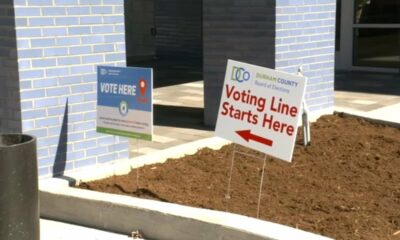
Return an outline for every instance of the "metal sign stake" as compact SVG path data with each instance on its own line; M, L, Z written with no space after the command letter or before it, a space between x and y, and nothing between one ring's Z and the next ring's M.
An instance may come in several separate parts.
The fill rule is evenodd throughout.
M139 166L137 166L136 169L136 176L137 190L139 190ZM136 139L137 143L137 152L139 155L139 139Z
M306 148L311 142L310 124L309 117L309 113L308 108L306 104L306 102L303 98L302 107L302 119L303 137L303 143ZM298 75L300 76L304 76L301 64L298 69Z
M231 163L229 177L227 190L227 194L225 196L226 199L230 199L231 198L230 193L231 183L233 170L235 154L236 152L236 144L233 144L233 150L232 152Z
M259 218L260 207L262 191L263 181L264 180L265 168L267 155L266 153L263 161L262 173L260 182L258 198L257 213L257 218Z
M236 146L238 144L233 144L233 149L232 153L230 170L228 183L227 192L225 196L226 199L231 199L230 193L231 189L231 185L233 170L235 158L236 154L245 155L243 156L252 157L258 159L263 159L263 163L261 179L258 196L257 213L257 218L259 218L260 205L261 201L262 189L264 178L265 172L266 160L268 155L264 153L264 157L259 158L255 155L239 151L237 151ZM227 204L226 206L226 211L227 209Z

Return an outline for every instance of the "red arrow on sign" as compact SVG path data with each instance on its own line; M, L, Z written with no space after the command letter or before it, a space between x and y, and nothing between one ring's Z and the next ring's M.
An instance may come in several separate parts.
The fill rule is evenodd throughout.
M261 137L262 136L255 135L251 133L251 130L243 130L235 132L241 137L248 142L251 140L261 143L265 145L270 146L272 147L273 143L273 141L269 139Z

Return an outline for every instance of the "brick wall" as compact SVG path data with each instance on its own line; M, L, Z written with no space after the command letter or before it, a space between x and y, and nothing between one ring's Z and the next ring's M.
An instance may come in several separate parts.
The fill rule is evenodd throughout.
M221 0L203 0L203 30L204 48L203 52L204 56L203 62L204 66L205 112L204 120L207 125L215 125L220 99L226 66L228 58L235 60L246 62L263 66L274 68L275 34L275 1L269 0L248 1L244 0L237 1Z
M18 69L16 50L16 43L15 26L13 6L13 0L5 0L0 2L0 28L1 32L0 39L0 133L11 132L21 132L21 122L20 103L19 92Z
M126 39L126 52L128 59L128 63L137 61L153 59L156 54L156 50L155 37L153 33L152 35L151 29L155 27L154 6L154 0L125 0L125 17Z
M125 43L123 7L123 0L15 0L16 30L18 41L18 56L23 132L38 136L38 152L39 172L42 177L60 173L89 165L94 165L128 157L128 144L127 139L99 134L95 132L96 102L96 65L125 65Z
M156 42L157 56L161 57L176 58L183 58L187 61L191 59L201 61L202 55L202 0L155 0L155 24L157 28Z
M276 34L276 69L291 73L296 73L299 65L303 65L303 69L304 73L308 78L306 93L306 101L311 111L328 111L332 110L334 103L334 65L335 43L335 32L336 0L277 0L276 13L277 11Z
M314 112L316 116L323 113L328 113L333 110L334 98L334 57L336 0L269 0L251 1L203 0L204 22L203 32L204 42L205 120L206 124L211 125L215 124L227 58L272 68L291 73L296 73L299 66L303 65L303 71L308 80L306 92L306 100L310 110Z

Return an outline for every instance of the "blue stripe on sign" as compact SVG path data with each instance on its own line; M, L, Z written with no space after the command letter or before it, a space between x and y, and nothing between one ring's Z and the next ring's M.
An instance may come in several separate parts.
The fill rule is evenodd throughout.
M152 69L148 68L125 67L121 67L99 66L97 70L98 82L97 86L98 96L98 105L119 108L121 101L126 101L128 104L128 108L150 112L152 107ZM139 87L139 83L144 80L147 87L143 88Z

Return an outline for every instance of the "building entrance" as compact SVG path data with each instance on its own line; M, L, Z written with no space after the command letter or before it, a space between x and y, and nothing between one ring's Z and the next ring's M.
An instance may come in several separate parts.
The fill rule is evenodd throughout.
M154 117L154 134L153 142L144 142L140 144L140 150L137 146L137 141L130 140L130 157L147 153L188 141L196 140L203 134L209 134L203 123L204 115L203 81L203 48L202 25L202 0L125 0L125 21L127 66L148 67L153 68L154 80L154 103L153 107ZM187 129L191 129L192 135L188 134Z
M154 83L155 87L160 87L178 84L182 83L202 80L202 61L203 57L202 36L202 0L125 0L125 17L127 60L128 66L154 67Z

